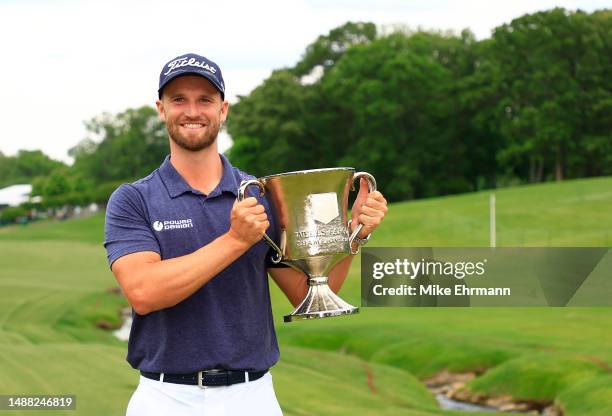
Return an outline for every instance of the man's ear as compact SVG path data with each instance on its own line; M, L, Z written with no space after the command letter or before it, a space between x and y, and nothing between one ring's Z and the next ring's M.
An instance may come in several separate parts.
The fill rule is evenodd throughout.
M161 99L156 101L156 105L158 113L158 115L161 121L165 122L165 111Z
M224 123L226 121L229 110L229 105L228 101L224 101L222 102L221 111L221 115L220 119L221 123Z

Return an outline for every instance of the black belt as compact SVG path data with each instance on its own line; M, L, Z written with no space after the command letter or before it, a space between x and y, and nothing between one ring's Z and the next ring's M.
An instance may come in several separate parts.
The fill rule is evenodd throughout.
M201 387L210 386L227 386L240 383L247 381L253 381L262 377L268 370L249 372L234 370L207 370L196 373L186 374L173 374L163 373L163 381L176 384L193 385L197 385ZM155 380L160 380L160 373L141 371L141 375L147 378Z

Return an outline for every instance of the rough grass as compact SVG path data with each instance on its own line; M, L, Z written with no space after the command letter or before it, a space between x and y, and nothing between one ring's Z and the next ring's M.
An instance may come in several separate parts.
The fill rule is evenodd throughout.
M610 415L610 407L606 405L612 396L612 374L607 374L585 380L563 390L558 397L558 401L562 403L568 415L579 415L606 416Z

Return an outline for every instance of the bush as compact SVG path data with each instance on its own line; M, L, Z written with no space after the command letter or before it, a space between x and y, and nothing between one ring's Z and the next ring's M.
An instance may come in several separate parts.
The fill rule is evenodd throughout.
M16 222L20 217L27 217L27 210L20 206L18 207L10 207L6 208L0 212L0 224L8 224Z

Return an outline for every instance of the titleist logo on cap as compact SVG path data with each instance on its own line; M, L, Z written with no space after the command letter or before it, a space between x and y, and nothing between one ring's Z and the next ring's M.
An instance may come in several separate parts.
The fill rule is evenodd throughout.
M192 53L187 53L178 56L172 59L163 66L160 73L158 93L160 100L161 98L163 89L166 85L177 77L184 75L197 75L208 79L220 93L223 100L225 96L225 88L221 69L216 63L203 56Z
M174 70L183 67L187 66L198 67L206 70L214 74L216 73L216 69L210 66L204 62L200 62L193 58L187 59L186 57L182 57L168 63L167 66L169 68L167 72L163 73L163 75L167 75Z

